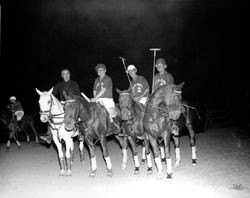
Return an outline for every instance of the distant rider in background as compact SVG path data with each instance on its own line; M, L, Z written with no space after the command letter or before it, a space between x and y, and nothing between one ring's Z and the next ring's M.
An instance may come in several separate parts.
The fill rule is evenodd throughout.
M7 105L7 107L12 113L13 119L18 122L21 121L21 120L24 115L24 111L22 105L20 101L17 101L17 100L15 96L11 96L9 99L11 104Z

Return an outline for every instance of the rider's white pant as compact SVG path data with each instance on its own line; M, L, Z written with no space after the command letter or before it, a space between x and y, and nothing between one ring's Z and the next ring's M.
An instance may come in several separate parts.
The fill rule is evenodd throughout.
M115 104L113 99L111 98L99 98L95 101L98 102L105 107L108 112L111 118L112 117L116 117L117 114L115 110Z

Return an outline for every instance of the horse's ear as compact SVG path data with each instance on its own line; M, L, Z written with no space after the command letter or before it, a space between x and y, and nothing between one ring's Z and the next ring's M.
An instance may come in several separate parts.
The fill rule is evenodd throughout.
M116 92L119 94L121 94L122 91L120 89L116 88Z
M53 87L48 91L49 95L51 95L52 94L54 87Z
M35 88L36 92L40 95L42 94L41 90L40 92L37 88Z
M185 81L184 81L177 86L179 87L177 88L182 89L185 83Z

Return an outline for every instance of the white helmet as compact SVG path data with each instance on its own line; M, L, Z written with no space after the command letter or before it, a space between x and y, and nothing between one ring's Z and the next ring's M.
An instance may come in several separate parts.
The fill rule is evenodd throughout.
M15 96L12 96L8 99L11 101L12 100L16 100L16 97Z
M127 73L131 70L135 70L133 69L137 70L137 68L133 65L129 65L127 68Z

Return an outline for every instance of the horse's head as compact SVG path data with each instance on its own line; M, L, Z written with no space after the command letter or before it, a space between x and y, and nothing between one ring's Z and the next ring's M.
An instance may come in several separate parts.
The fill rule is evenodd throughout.
M75 128L75 124L77 121L78 112L77 107L77 97L68 92L64 92L64 96L66 99L64 107L65 113L64 121L65 125L65 129L69 131L73 130Z
M117 91L119 94L119 106L121 110L121 114L122 120L130 120L131 118L131 111L133 102L132 97L130 93L126 91L121 91L117 89Z
M41 122L45 122L44 123L48 121L51 115L53 115L53 113L56 115L63 113L63 108L59 101L52 95L53 87L48 91L46 91L42 92L37 89L36 90L40 97L38 103L39 101L40 113L40 118ZM57 108L53 108L53 104L55 106L57 106Z
M182 97L181 93L183 92L181 90L184 84L184 82L179 85L170 85L165 87L164 86L162 90L163 92L162 96L163 102L164 102L167 109L168 113L170 119L175 120L179 119L180 116L182 112L181 103Z

